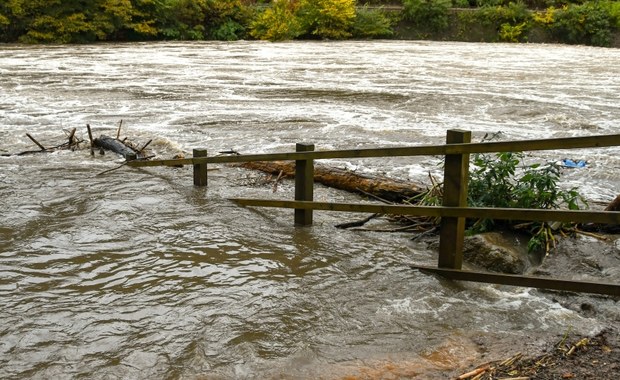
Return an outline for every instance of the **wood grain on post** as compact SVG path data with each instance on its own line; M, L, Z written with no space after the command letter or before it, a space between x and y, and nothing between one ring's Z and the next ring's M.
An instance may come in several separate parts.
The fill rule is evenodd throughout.
M467 188L469 164L469 154L448 154L445 157L443 200L443 206L454 207L467 207ZM462 265L462 254L464 238L465 224L465 218L461 217L442 217L440 227L440 237L438 267L442 268L461 269ZM446 144L450 144L467 143L471 142L471 132L460 130L447 130Z
M193 164L194 182L194 186L207 186L207 163L203 163L199 164ZM193 149L193 157L207 157L207 149Z
M314 169L314 164L312 159L308 159L304 160L295 160L295 200L308 201L313 201ZM313 211L305 209L295 209L294 216L294 221L295 225L306 226L311 225L313 221ZM296 152L301 152L314 151L314 144L298 143L296 145Z

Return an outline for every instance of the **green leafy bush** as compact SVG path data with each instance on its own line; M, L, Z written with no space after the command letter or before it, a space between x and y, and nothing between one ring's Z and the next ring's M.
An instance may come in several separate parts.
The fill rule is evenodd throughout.
M478 9L475 13L475 19L481 24L491 28L497 31L497 40L511 42L517 42L527 40L527 33L531 27L532 14L523 2L512 2L505 6L489 6Z
M526 165L522 163L523 153L513 153L507 152L494 155L477 154L473 156L473 167L470 173L468 192L468 204L473 207L494 207L517 208L552 209L565 207L571 210L575 210L588 205L575 188L568 190L559 189L558 183L561 174L559 166L554 163ZM558 231L563 225L536 222L524 224L530 229L532 236L528 246L531 251L543 248L547 251L554 242L554 231ZM472 232L481 232L491 230L496 227L496 222L491 219L479 219L471 227Z
M554 22L549 27L555 37L564 42L574 44L585 44L597 46L609 46L611 39L611 34L612 28L617 22L612 15L612 7L604 2L588 2L580 5L572 4L564 7L555 11L554 16Z
M517 25L512 25L509 23L505 23L500 26L499 37L500 41L511 42L518 42L524 39L523 34L524 30L529 27L527 23L524 22Z
M609 13L611 18L612 23L612 27L616 29L616 30L620 30L620 1L610 1L606 3L609 9Z
M194 40L201 40L205 38L205 30L204 22L206 17L207 5L206 0L168 0L159 11L159 32L164 38L169 39Z
M287 1L275 1L271 6L257 16L250 26L250 35L255 38L263 40L276 41L290 40L295 38L302 34L303 30L300 22L295 15L297 7Z
M352 36L355 38L376 38L389 37L393 35L393 31L391 28L391 22L382 10L370 9L366 6L358 9L356 15L352 28Z
M249 24L250 20L253 16L252 11L244 4L242 0L207 0L207 6L204 24L207 34L205 38L219 40L236 40L245 38L246 34L246 29L245 25Z
M351 37L351 32L356 16L355 0L301 0L297 14L304 30L314 36L327 39L345 39Z
M449 9L451 6L451 0L404 0L404 19L416 23L416 26L434 32L439 32L445 30L449 24Z

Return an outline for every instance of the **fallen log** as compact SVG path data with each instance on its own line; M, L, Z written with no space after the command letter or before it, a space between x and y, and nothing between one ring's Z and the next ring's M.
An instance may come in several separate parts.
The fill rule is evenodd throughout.
M314 181L329 187L356 193L366 193L391 202L401 202L412 198L426 191L419 186L406 181L379 176L371 176L359 174L349 170L321 165L315 165L314 172ZM274 175L281 175L287 177L294 177L294 162L282 161L274 161L272 162L250 162L234 165L245 169L257 170Z
M140 158L142 156L139 151L137 151L123 143L123 142L115 138L110 137L102 134L99 138L95 138L93 142L94 146L114 152L123 156L128 161L133 159Z

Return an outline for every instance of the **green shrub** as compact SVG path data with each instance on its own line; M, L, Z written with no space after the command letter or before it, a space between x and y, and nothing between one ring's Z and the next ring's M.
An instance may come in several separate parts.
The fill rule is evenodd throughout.
M204 23L208 39L223 40L236 40L245 38L246 34L246 29L245 25L248 25L253 15L249 7L245 5L242 0L207 0L206 18Z
M470 4L469 0L451 0L451 7L456 8L468 8L473 5L471 4Z
M366 6L363 7L358 9L352 28L352 36L355 38L374 38L389 37L393 35L393 31L391 28L391 22L382 10L370 9Z
M494 29L498 31L497 39L502 41L515 42L526 40L527 33L532 25L532 14L527 8L523 2L519 2L515 3L511 2L507 6L483 7L476 11L476 18L481 24Z
M611 39L611 33L615 23L617 22L611 14L612 7L602 2L589 2L579 5L572 4L557 10L554 16L554 22L549 26L553 35L560 41L571 44L583 44L599 46L609 46Z
M314 36L327 39L345 39L351 37L351 32L356 16L355 0L301 0L298 13L297 14L304 30Z
M473 156L473 167L470 173L468 188L468 204L473 207L493 207L551 209L565 207L571 210L576 210L587 205L583 197L573 188L569 190L561 190L558 185L560 174L560 167L554 163L527 165L522 165L523 153L498 153L494 155L479 154ZM548 251L555 238L552 233L562 226L560 225L536 222L527 224L532 235L528 246L531 251L544 248ZM491 230L496 227L495 221L490 219L482 219L475 222L471 227L472 232L481 232Z
M404 0L404 16L405 20L411 21L418 27L434 32L439 32L445 30L449 24L449 9L451 5L451 0Z
M620 1L609 1L611 2L607 2L612 23L612 27L617 30L620 30Z
M518 42L524 39L523 34L524 30L529 26L526 22L516 25L512 25L508 23L505 23L500 26L499 37L500 41L511 42Z
M159 21L158 30L160 35L167 39L194 40L201 40L205 39L205 28L204 23L206 16L207 4L205 0L170 0L160 7L158 17Z
M267 8L264 12L260 13L250 25L250 35L255 38L263 40L276 41L290 40L295 38L303 33L301 24L295 15L297 7L285 0L280 0L273 3L271 7Z
M498 27L505 23L512 25L516 25L529 22L532 18L531 13L523 2L518 2L516 3L512 2L505 6L489 7L481 8L477 13L478 19L481 21L490 25L494 25Z

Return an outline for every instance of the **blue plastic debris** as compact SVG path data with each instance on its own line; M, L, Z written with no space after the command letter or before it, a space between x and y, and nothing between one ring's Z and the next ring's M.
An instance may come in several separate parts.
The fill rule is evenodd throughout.
M569 168L583 168L587 166L587 162L583 160L575 161L568 159L563 159L562 162L562 166Z

